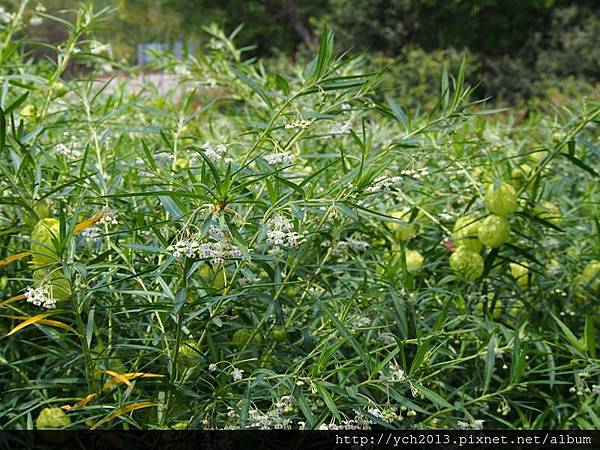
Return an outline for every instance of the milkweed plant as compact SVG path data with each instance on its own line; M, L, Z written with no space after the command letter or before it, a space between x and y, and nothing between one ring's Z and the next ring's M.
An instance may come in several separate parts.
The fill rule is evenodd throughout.
M477 100L465 79L465 64L453 75L440 67L438 102L430 109L405 110L381 88L381 72L364 73L366 56L335 53L333 33L324 28L313 60L274 68L233 43L239 29L228 35L215 26L205 28L208 45L181 59L156 54L154 70L172 81L166 90L142 81L113 58L110 47L93 39L96 28L105 26L108 11L85 6L57 18L25 1L13 10L1 9L0 20L0 429L342 429L397 428L475 429L600 428L600 362L597 343L600 312L599 157L600 101L577 97L562 105L540 103L526 115L490 108L490 100ZM40 43L22 31L43 21L56 21L68 36L59 44ZM30 50L42 44L49 57L33 58Z

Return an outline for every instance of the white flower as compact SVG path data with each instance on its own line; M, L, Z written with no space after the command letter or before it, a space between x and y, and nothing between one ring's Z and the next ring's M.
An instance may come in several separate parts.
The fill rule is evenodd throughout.
M371 193L383 191L384 192L399 189L402 181L402 177L398 176L394 177L386 178L381 178L376 181L374 185L367 188L365 191Z
M239 368L234 368L232 372L232 378L234 382L242 380L244 370L238 369Z
M267 242L278 247L286 245L290 247L295 247L303 240L304 235L298 232L293 231L293 226L291 221L279 214L277 214L271 218L267 224Z
M299 128L302 129L306 129L311 125L312 121L303 119L301 120L297 120L293 122L286 124L284 128L287 129L295 129Z
M281 153L276 153L269 155L264 156L264 158L268 164L272 165L283 164L293 164L293 159L292 155L288 152L279 152Z
M207 142L202 147L207 158L213 162L217 162L222 160L224 155L227 151L227 147L223 144L219 144L213 147L211 143Z
M329 133L333 135L342 135L349 134L352 127L352 122L348 120L340 124L335 124L330 128Z
M37 288L28 287L24 295L28 302L33 304L36 306L40 306L49 309L54 309L56 306L56 300L51 297L50 286L43 285Z
M35 6L35 11L40 12L46 12L46 7L41 4L37 4L36 8Z
M59 155L72 159L78 159L82 157L81 152L75 149L71 149L64 144L63 143L59 143L55 148L55 152Z
M346 103L343 103L341 106L341 110L346 111L351 109L352 108L350 104Z
M94 54L95 55L99 55L105 53L110 53L111 48L110 44L103 44L97 41L91 41L90 44L90 53Z
M80 236L81 236L87 240L96 241L100 240L102 236L102 234L101 230L97 227L91 227L85 229L80 232Z
M112 211L110 210L106 210L103 215L103 216L98 222L98 224L105 225L114 225L118 224L118 222L115 217L112 216Z
M8 23L9 22L14 19L14 13L10 13L6 11L6 9L2 6L0 6L0 22Z
M29 24L32 26L38 26L42 24L43 23L43 19L40 17L35 16L30 19Z
M217 371L217 365L213 363L211 363L208 367L209 372L213 372Z
M163 152L155 155L155 161L159 163L172 164L174 156L170 153Z

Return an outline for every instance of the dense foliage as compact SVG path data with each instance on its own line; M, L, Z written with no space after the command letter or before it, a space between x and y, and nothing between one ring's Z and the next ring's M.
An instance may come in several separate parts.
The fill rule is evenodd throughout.
M207 29L210 45L202 52L181 61L164 58L160 67L176 80L166 92L128 78L94 81L110 60L106 47L92 38L98 14L84 7L65 26L67 38L50 49L54 57L42 62L29 58L24 48L32 43L15 39L28 9L19 10L0 29L0 328L0 428L371 428L600 428L600 360L596 346L600 303L599 164L600 101L581 94L557 106L544 102L531 104L528 115L488 108L465 82L465 62L450 72L439 65L437 100L408 112L379 84L386 75L368 70L369 60L336 55L331 31L324 29L315 57L307 64L272 66L249 58L217 27ZM87 76L68 79L64 73L73 62L90 68Z
M253 46L250 54L257 56L275 56L300 58L313 52L318 39L318 32L325 23L333 28L339 38L338 50L368 51L392 60L399 73L403 66L427 67L431 62L457 54L466 54L471 62L468 80L473 84L480 82L477 93L481 97L489 96L515 103L524 98L544 96L548 85L560 84L565 76L571 76L577 84L583 81L594 84L600 82L600 6L596 0L574 2L563 0L487 0L483 1L457 0L324 0L305 2L290 0L241 1L187 0L94 0L96 7L115 8L115 13L98 31L98 36L112 45L117 59L126 58L130 63L136 61L136 45L140 43L187 41L200 50L206 41L202 28L215 23L225 29L233 30L241 24L243 28L236 39L243 45ZM50 21L28 27L28 35L56 43L64 38L64 28ZM64 8L73 8L80 3L73 0L44 0L46 11L53 14ZM18 0L7 0L13 3L16 10ZM39 54L41 47L30 49Z

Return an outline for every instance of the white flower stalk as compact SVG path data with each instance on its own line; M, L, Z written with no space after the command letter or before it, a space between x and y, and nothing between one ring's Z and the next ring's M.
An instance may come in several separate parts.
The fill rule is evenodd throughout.
M382 192L386 192L394 190L399 190L403 179L401 176L394 176L396 177L381 178L375 182L376 183L365 190L369 193Z
M207 158L213 162L218 162L223 160L224 156L227 151L227 147L223 144L218 144L215 146L208 142L206 142L202 148Z
M329 133L333 135L345 135L350 133L352 126L352 122L348 120L340 124L335 124L330 128Z
M264 158L268 164L272 165L287 164L293 164L293 156L288 152L279 152L281 153L276 153L264 156Z
M287 246L290 247L295 247L304 239L304 235L298 232L293 231L293 226L291 221L279 214L277 214L271 218L267 224L267 242L277 247Z
M55 147L55 151L58 155L66 157L70 159L80 159L82 155L80 151L67 147L64 143L60 143Z
M108 210L107 210L103 216L98 222L98 224L103 225L116 225L119 223L113 215L112 211Z
M232 373L232 378L234 382L237 381L239 381L243 379L243 376L244 370L239 369L234 367Z
M166 251L176 258L179 258L184 256L189 258L208 259L214 265L223 264L228 259L241 258L241 252L238 247L225 241L201 243L194 239L188 240L182 239L167 247Z
M43 285L36 288L28 287L24 295L28 303L48 309L54 309L56 306L56 300L51 297L51 290L49 286Z
M284 129L307 129L312 123L312 121L303 119L299 120L297 120L293 122L291 122L285 125Z

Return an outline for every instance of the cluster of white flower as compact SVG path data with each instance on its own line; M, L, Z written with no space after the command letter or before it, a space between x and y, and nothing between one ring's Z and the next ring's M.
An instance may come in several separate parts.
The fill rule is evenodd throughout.
M217 162L223 160L224 156L227 151L226 145L222 144L218 144L215 146L208 142L206 142L202 147L207 158L213 162ZM225 158L226 163L232 160L228 158Z
M248 424L249 428L264 430L276 429L277 430L288 430L292 428L292 421L289 419L282 416L279 410L271 410L264 413L257 409L251 408L248 413Z
M332 256L340 256L344 254L344 252L350 249L356 252L363 252L367 250L369 246L368 242L362 240L351 238L345 238L347 239L338 242L333 246L332 251ZM331 247L331 242L328 240L326 240L321 243L321 247Z
M341 110L343 111L347 111L351 109L352 107L351 105L347 103L343 103L341 106Z
M42 24L43 23L43 19L41 17L37 16L34 16L30 18L29 23L32 26L38 26Z
M245 274L237 280L240 286L246 286L258 284L260 282L260 278L250 272Z
M596 394L600 395L600 385L592 385L592 392Z
M342 135L349 134L352 127L352 122L349 120L339 124L335 124L330 128L329 133L333 135Z
M372 324L370 323L372 322L370 318L363 316L358 316L352 321L351 325L352 329L355 329L367 327Z
M238 368L234 367L231 374L234 382L242 380L244 371Z
M97 227L91 227L85 229L80 232L80 237L81 235L84 239L96 242L100 240L102 236L102 234L101 230Z
M483 430L483 425L485 421L480 419L470 422L458 421L457 423L458 427L462 429L463 430Z
M98 224L103 225L117 225L118 223L111 210L106 210L104 213L103 217L98 221Z
M268 155L264 156L264 158L268 164L272 165L285 164L293 164L293 159L292 155L288 152L281 152L279 153L275 153Z
M172 164L173 160L173 154L165 152L155 154L154 158L157 163L170 164Z
M8 22L12 21L14 17L14 13L10 13L6 11L6 9L2 6L0 6L0 22L8 23Z
M188 67L184 65L176 65L174 71L176 75L178 75L182 77L190 77L192 73Z
M426 168L423 168L419 169L406 169L400 172L404 176L411 177L417 179L423 178L429 174L429 170Z
M110 44L104 44L100 42L94 40L90 42L89 47L90 52L94 55L100 55L104 53L109 53L111 52L111 48Z
M55 151L59 156L64 156L71 159L78 159L82 156L80 151L72 148L67 147L64 143L60 143L55 147Z
M396 363L392 363L388 366L387 371L380 373L380 380L384 380L392 382L401 382L405 380L405 373L403 369L399 367Z
M284 129L306 129L311 125L312 121L303 119L299 120L297 120L293 122L291 122L285 125Z
M24 295L28 302L36 306L40 306L49 309L54 309L56 306L56 300L51 297L50 287L43 285L36 288L28 287Z
M196 240L190 239L180 239L174 244L167 247L167 252L178 258L184 256L189 258L210 259L212 264L222 264L226 259L237 258L241 258L241 252L238 247L223 240L216 242L211 242L201 243Z
M365 191L369 193L380 192L385 192L399 189L403 179L401 176L394 176L396 177L382 178L378 179L373 186L368 187Z
M291 221L279 214L277 214L271 218L267 224L267 242L278 247L286 245L290 247L295 247L301 242L304 237L303 234L293 231L293 226Z

